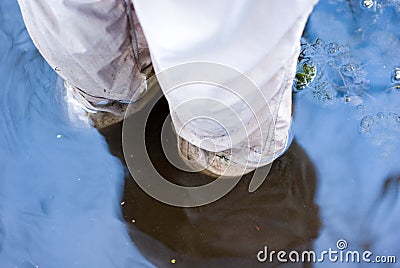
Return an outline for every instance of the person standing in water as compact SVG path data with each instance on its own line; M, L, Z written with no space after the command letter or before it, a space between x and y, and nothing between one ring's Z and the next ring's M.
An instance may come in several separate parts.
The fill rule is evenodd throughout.
M128 104L133 105L144 96L150 87L146 82L154 72L158 79L161 73L166 73L160 85L167 98L176 132L178 136L181 155L184 159L199 159L195 164L213 176L233 176L250 172L256 168L270 164L290 146L291 102L291 90L300 48L300 38L308 17L317 0L253 1L193 1L133 0L91 1L79 2L70 0L42 2L19 0L24 21L35 45L46 60L64 80L69 95L92 114L96 126L100 128L122 120ZM167 93L166 80L175 79L166 72L170 68L191 62L207 62L233 69L250 80L259 89L248 92L233 88L229 91L209 85L184 85L172 92ZM232 75L222 79L233 81L238 78ZM179 109L183 103L190 102L186 108ZM207 71L200 68L195 71L201 73ZM200 105L193 100L204 100ZM215 154L220 157L208 157Z
M144 255L158 266L174 265L184 267L188 265L216 267L223 265L257 265L256 252L267 245L277 249L298 250L310 249L319 229L318 209L314 202L316 178L312 163L301 148L290 136L292 109L292 85L300 48L300 39L308 17L317 0L243 0L198 1L156 0L46 1L18 0L28 32L43 57L64 80L69 100L80 103L106 138L112 152L124 161L121 145L121 123L129 107L135 107L150 94L153 86L149 81L156 77L165 96L164 104L157 104L149 117L146 136L150 157L166 179L177 184L191 186L207 183L222 175L226 177L241 176L272 163L268 185L263 185L253 194L248 194L245 184L250 179L247 175L233 191L217 202L197 208L172 207L146 196L128 174L125 184L123 214L130 227L132 239ZM190 173L171 167L163 156L158 134L169 109L177 138L180 157L201 173ZM210 70L202 66L223 66L222 70L235 70L231 72L212 70L220 83L232 86L228 89L208 83L183 83L172 92L169 87L171 81L181 81L171 69L193 63L212 63L198 66L194 69L184 70L183 76L210 74ZM253 85L241 84L243 76ZM168 261L174 255L176 259Z

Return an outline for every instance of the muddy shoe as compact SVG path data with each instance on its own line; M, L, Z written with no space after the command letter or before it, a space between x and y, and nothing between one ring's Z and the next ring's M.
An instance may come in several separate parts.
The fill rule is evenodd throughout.
M126 110L132 113L140 110L146 101L153 85L156 81L155 76L151 75L143 86L144 90L137 90L143 93L138 96L133 104L136 107L127 109L131 103L126 101L120 101L98 97L95 97L87 94L78 88L66 82L64 83L65 91L65 99L67 103L67 107L69 118L74 122L80 121L87 125L93 126L99 129L102 129L122 121L126 115Z
M194 145L182 138L177 135L178 141L179 154L186 165L192 169L198 171L202 172L202 173L215 178L222 176L227 177L241 176L250 172L256 168L249 168L245 166L235 162L231 160L231 154L229 150L217 153L205 150Z

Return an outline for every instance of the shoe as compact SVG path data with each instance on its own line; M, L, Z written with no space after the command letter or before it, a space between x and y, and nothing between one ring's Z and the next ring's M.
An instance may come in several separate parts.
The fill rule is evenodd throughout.
M136 97L135 102L119 101L90 96L78 88L67 82L64 82L65 92L66 90L65 97L67 104L68 115L72 122L76 123L80 121L87 125L93 126L98 129L102 129L120 122L125 118L127 110L130 113L136 112L140 110L146 102L149 97L146 95L152 95L147 92L152 88L152 85L156 80L153 73L147 79L143 86L144 88L140 96ZM131 105L135 108L129 107Z
M231 160L231 154L229 150L224 151L220 152L211 152L198 147L194 145L177 135L178 143L178 151L179 155L186 165L190 168L212 177L217 178L221 176L226 177L232 177L241 176L251 172L256 168L249 168Z

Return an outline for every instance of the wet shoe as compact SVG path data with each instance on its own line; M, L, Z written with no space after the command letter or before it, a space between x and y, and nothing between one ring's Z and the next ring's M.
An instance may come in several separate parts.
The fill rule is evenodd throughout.
M217 153L208 151L198 147L192 144L179 136L177 136L178 142L178 151L181 158L185 163L189 167L194 170L197 170L209 176L216 178L221 176L228 177L241 176L250 172L256 168L248 168L240 164L233 162L230 158L230 154L229 150Z
M65 91L65 99L67 103L67 108L70 119L74 122L81 121L88 125L91 125L99 129L102 129L122 121L126 115L126 111L135 112L141 109L141 107L145 104L149 89L151 89L153 84L157 82L154 78L154 74L150 74L143 86L145 88L140 96L136 97L135 103L131 103L126 101L119 101L90 96L78 88L66 82L64 83ZM131 106L128 110L129 105L135 105L134 110ZM79 118L79 120L75 119Z

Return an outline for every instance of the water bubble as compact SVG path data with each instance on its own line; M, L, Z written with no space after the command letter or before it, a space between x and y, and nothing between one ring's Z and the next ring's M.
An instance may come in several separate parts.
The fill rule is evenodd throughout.
M374 115L369 115L364 117L361 121L359 131L364 134L368 133L373 134L376 136L380 136L383 138L389 139L391 133L398 132L400 131L400 117L397 113L391 112L379 112Z
M374 8L375 2L373 0L364 0L362 1L362 5L364 8L371 9L373 6Z
M326 49L328 54L333 55L338 54L336 53L340 52L340 46L336 43L329 43L327 49Z
M361 104L356 107L357 110L362 112L366 111L366 107L363 105Z
M325 82L321 82L321 83L316 84L313 90L313 94L314 98L323 103L331 102L335 100L337 92L331 87L329 83Z
M362 105L363 101L363 98L357 95L345 95L343 98L344 102L353 106L358 106Z
M400 82L400 67L397 67L393 70L392 75L392 82Z
M353 76L355 73L356 72L360 70L360 65L353 63L350 63L342 65L341 70L341 72L345 75L349 76Z
M325 43L322 39L318 38L317 38L315 42L316 45L321 45L321 46L325 44Z
M371 129L371 128L374 124L375 120L374 116L369 115L369 116L364 117L361 121L359 131L364 134L368 133Z
M311 45L311 48L317 53L322 53L324 50L325 42L321 39L317 38L319 39L316 39L315 43Z
M383 112L379 112L376 114L376 118L381 120L385 118L385 114Z
M400 123L400 116L398 114L391 112L389 114L389 119L390 119L392 123Z
M335 65L335 61L331 60L327 62L327 65L331 67Z

